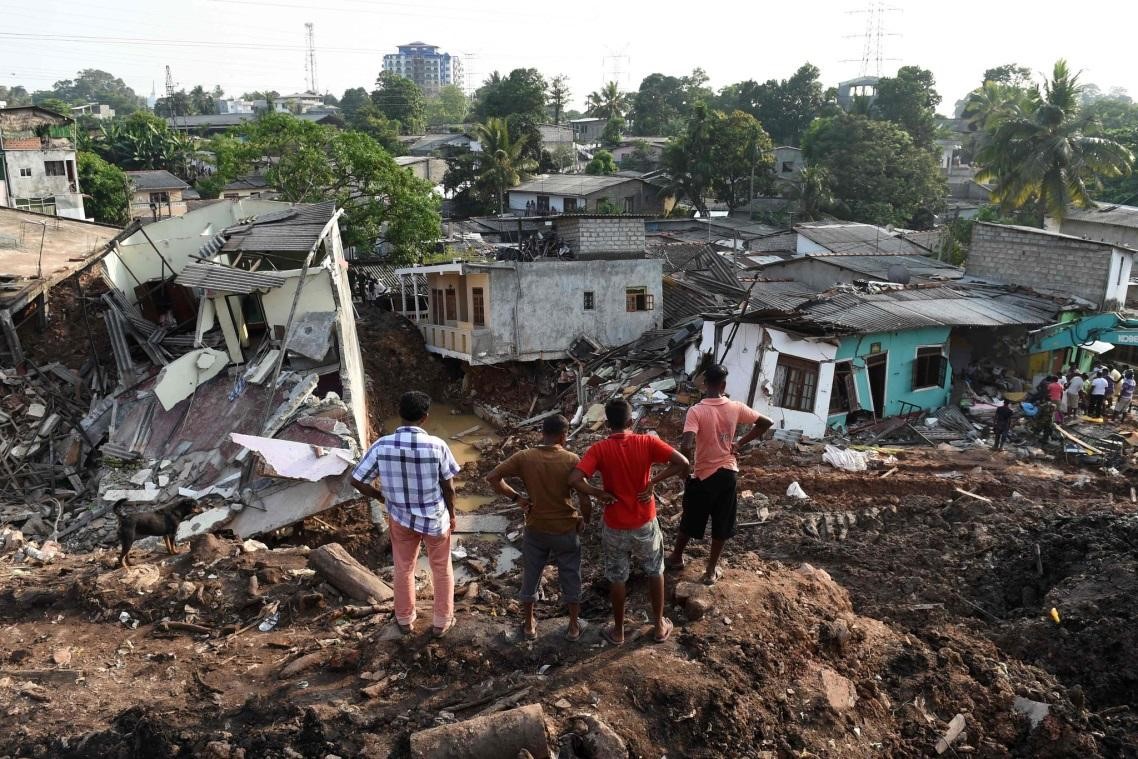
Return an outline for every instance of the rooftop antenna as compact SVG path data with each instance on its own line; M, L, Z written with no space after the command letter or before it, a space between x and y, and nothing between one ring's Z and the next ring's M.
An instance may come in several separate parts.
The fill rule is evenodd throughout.
M479 78L481 73L477 70L479 53L475 52L461 52L465 82L465 90L468 97L472 99L475 92L481 85Z
M305 22L306 36L306 70L308 91L314 93L318 93L316 61L314 35L314 22Z
M886 14L902 12L900 8L887 6L884 0L868 0L866 8L848 12L848 14L865 15L865 29L861 35L847 35L846 38L859 38L863 40L862 58L856 59L846 59L842 62L856 62L860 63L859 77L872 76L881 77L883 73L883 64L886 60L895 61L899 59L885 57L885 37L901 37L899 33L891 33L886 30Z

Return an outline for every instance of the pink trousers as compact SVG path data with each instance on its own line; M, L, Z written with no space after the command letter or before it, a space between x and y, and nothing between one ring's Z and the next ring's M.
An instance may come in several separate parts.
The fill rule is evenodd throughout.
M454 614L454 578L451 557L451 535L429 536L415 532L388 518L388 523L394 563L394 608L397 622L402 625L411 625L416 618L415 572L421 543L425 543L432 576L433 588L433 627L444 628Z

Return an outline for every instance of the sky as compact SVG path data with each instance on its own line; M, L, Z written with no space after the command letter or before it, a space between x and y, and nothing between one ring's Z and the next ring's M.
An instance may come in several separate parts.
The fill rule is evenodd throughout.
M1048 71L1057 58L1066 57L1085 83L1125 88L1138 99L1138 67L1131 63L1138 3L1114 0L1079 6L1048 0L958 0L948 4L921 0L810 0L776 5L749 1L618 3L577 0L572 3L461 3L456 0L217 0L103 0L99 3L53 0L24 3L2 0L4 25L0 27L0 85L44 89L84 68L100 68L123 78L139 95L162 94L168 64L177 87L220 85L230 97L254 90L303 91L306 87L304 22L315 24L318 88L339 96L349 87L372 87L384 54L417 39L463 57L471 88L493 71L533 66L547 76L568 75L574 105L580 108L586 95L610 79L633 91L649 72L682 75L702 66L715 88L746 79L786 78L806 60L819 67L826 87L863 73L867 19L882 19L882 74L891 75L901 65L918 65L933 71L945 112L979 82L985 69L1012 61L1038 72ZM876 44L872 42L868 73L877 73Z

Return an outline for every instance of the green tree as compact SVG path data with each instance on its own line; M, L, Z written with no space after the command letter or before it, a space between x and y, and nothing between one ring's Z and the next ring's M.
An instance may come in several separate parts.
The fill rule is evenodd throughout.
M608 145L616 145L621 141L626 125L625 118L618 116L610 116L601 136L601 143Z
M461 88L455 85L445 85L439 89L438 93L427 100L426 107L426 122L430 125L444 125L461 123L465 118L468 108L468 100Z
M484 187L492 188L497 197L499 212L504 212L506 190L520 183L534 167L532 160L526 157L526 137L515 139L511 136L508 122L501 118L491 118L484 123L477 125L476 130L482 149L483 158L480 162L478 180Z
M270 103L280 98L280 93L275 90L269 90L265 91L252 91L243 93L240 99L249 101L264 100Z
M92 144L92 149L108 162L127 170L164 169L179 175L185 175L187 162L193 149L188 139L171 129L164 120L145 111L138 111L125 118L117 117L101 126L99 135Z
M1062 220L1069 205L1086 207L1092 204L1092 194L1101 187L1102 180L1129 174L1134 155L1118 142L1098 135L1099 126L1080 113L1078 74L1072 73L1063 59L1054 65L1051 79L1044 83L1042 99L1029 110L1013 109L1012 113L987 126L987 139L976 160L984 167L977 179L996 183L993 198L1004 212L1029 211L1040 221L1045 214Z
M192 109L191 113L202 115L209 115L217 113L217 101L223 98L224 93L220 86L215 86L212 90L206 91L202 85L197 85L189 92L190 105Z
M69 103L77 104L98 103L107 105L114 109L117 115L128 115L145 106L145 100L137 95L123 80L105 71L94 69L84 69L79 72L74 80L57 80L49 91L35 93L34 99L37 103L48 97L56 97Z
M1013 64L1007 64L985 70L982 82L991 82L1025 90L1034 89L1033 76L1030 68Z
M287 114L269 114L239 126L212 146L217 158L218 173L228 178L259 170L287 202L304 203L332 201L345 210L342 232L345 243L370 251L378 242L387 242L395 246L394 262L412 263L430 250L440 235L438 199L429 185L398 166L384 149L368 135L301 120Z
M37 105L42 108L66 116L71 116L71 106L66 102L58 98L48 98L38 102Z
M548 107L553 124L560 124L567 104L571 96L571 92L568 86L568 77L564 75L557 75L551 79L548 91Z
M667 147L664 154L664 165L670 176L673 191L687 198L702 216L708 216L708 197L712 192L732 210L749 202L751 185L761 187L768 183L773 163L773 146L769 136L754 117L739 110L728 115L718 111L710 111L702 104L696 107L684 133Z
M688 105L682 79L654 72L643 79L637 92L632 98L631 116L636 135L671 135L679 133L683 128Z
M0 85L0 101L6 102L9 107L32 105L32 94L23 86L17 85L11 87Z
M370 96L366 89L362 87L346 89L339 103L343 115L346 119L353 115L360 109L372 104Z
M519 115L525 116L537 123L542 123L546 120L545 111L547 99L547 84L544 78L535 68L513 69L507 76L502 76L498 71L493 72L475 94L475 104L470 116L476 121L484 123L493 118L503 118Z
M873 103L872 112L875 117L890 121L902 127L910 136L916 145L931 148L937 132L936 109L942 99L935 89L935 80L931 71L914 66L904 66L899 69L895 77L881 79L878 84L876 97Z
M631 100L630 95L620 90L619 85L615 82L608 82L600 90L590 93L586 99L587 113L590 117L608 119L621 118L628 110Z
M388 119L398 123L400 134L420 134L425 129L426 107L422 92L412 80L384 70L377 79L376 88L371 94L372 101L381 114Z
M775 144L797 146L813 119L823 114L825 101L819 69L809 63L804 63L790 78L779 81L773 79L761 84L749 80L724 87L716 102L725 111L741 110L754 116L768 132Z
M183 89L157 100L154 107L154 114L166 118L173 118L191 115L196 113L190 97Z
M633 140L632 144L633 148L632 152L626 156L621 165L624 168L636 171L646 172L657 168L660 162L658 157L652 153L650 144L644 140Z
M586 164L585 173L591 175L608 175L615 174L619 169L611 152L602 149L597 151L591 160Z
M825 169L829 176L833 197L844 210L842 214L851 220L880 225L907 225L921 210L937 212L944 206L947 189L936 158L931 151L916 145L905 130L891 122L874 120L856 114L841 114L817 119L806 132L802 147L807 164Z
M87 214L98 222L120 226L126 225L129 221L129 197L127 193L127 177L121 169L105 161L96 154L80 150L77 155L78 177L80 187L84 195L84 207Z

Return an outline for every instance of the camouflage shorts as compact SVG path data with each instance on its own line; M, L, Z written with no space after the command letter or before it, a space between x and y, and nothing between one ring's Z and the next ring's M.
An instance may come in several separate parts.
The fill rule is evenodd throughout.
M602 531L602 547L605 575L610 582L623 583L629 578L632 557L636 558L645 574L651 576L663 575L664 559L663 538L657 520L653 520L638 528L625 530L611 528L604 524Z

